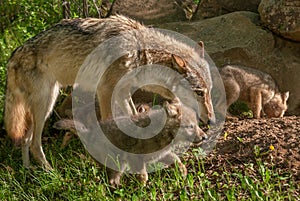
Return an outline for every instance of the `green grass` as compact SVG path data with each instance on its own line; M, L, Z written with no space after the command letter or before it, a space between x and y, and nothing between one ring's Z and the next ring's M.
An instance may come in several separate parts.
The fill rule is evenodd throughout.
M300 186L294 182L292 177L288 174L280 174L266 165L258 158L256 163L243 164L241 168L236 168L232 163L232 168L224 163L224 167L218 168L212 171L207 165L207 160L197 158L197 151L184 154L185 161L189 172L186 178L182 178L177 166L156 172L150 173L148 182L146 186L142 186L133 175L126 175L122 177L122 186L116 189L111 188L107 181L106 171L94 162L84 149L79 140L74 138L69 145L62 151L59 147L63 136L56 135L53 137L49 137L44 145L44 150L48 159L54 168L54 171L45 171L33 162L33 169L26 169L22 167L21 157L21 153L20 149L15 149L7 138L0 138L1 145L0 160L0 200L102 200L224 200L297 200L299 196L299 192Z
M244 102L237 100L239 101L237 101L229 107L229 111L231 115L237 116L241 118L253 118L253 113L249 108Z
M0 200L72 200L200 200L299 200L300 187L288 173L282 173L272 169L262 161L257 153L258 160L254 163L244 164L238 168L233 164L211 170L208 160L197 158L197 151L185 154L185 162L189 172L186 178L182 178L178 168L170 168L149 174L149 180L146 186L141 186L133 175L125 175L122 179L123 184L120 188L114 189L108 184L105 169L94 162L85 150L78 139L74 139L64 150L59 149L63 137L59 135L50 136L51 131L46 131L48 138L43 146L47 157L54 169L53 171L45 171L32 161L32 169L25 169L22 165L21 150L13 147L10 141L0 133ZM12 51L27 39L61 19L60 3L56 0L46 1L16 1L10 0L8 5L20 5L19 16L14 22L7 23L8 25L0 35L0 122L2 121L3 105L5 85L6 65ZM4 5L0 9L7 10Z

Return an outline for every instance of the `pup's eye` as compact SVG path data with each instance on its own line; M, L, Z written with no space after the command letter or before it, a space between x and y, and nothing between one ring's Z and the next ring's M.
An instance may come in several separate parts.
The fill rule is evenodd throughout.
M183 126L183 128L188 129L193 129L194 127L194 125L192 124L188 125Z

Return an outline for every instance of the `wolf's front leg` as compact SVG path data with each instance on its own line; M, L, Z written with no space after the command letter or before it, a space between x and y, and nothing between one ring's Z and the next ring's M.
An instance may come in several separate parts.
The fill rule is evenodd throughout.
M46 76L41 76L38 83L40 88L36 88L36 90L32 91L31 100L30 102L32 115L33 128L32 143L30 147L30 150L35 159L46 169L52 169L51 165L47 160L44 153L42 146L42 134L45 122L52 110L59 92L59 84L56 82L51 83Z
M112 118L111 101L111 97L112 93L106 86L102 86L101 88L99 87L97 91L97 95L99 103L99 105L101 116L101 120L105 120L110 119Z
M32 143L30 147L30 150L33 156L37 161L40 165L42 165L45 169L49 170L53 169L52 168L50 164L47 160L43 151L41 139L42 137L42 133L44 125L44 119L45 117L41 115L35 115L34 118L34 130L33 134Z
M119 107L120 108L123 115L129 115L129 116L133 115L137 115L138 113L132 99L130 95L127 95L129 96L124 99L120 99L120 98L115 101L115 105L116 103L118 108Z
M135 106L131 97L129 93L127 96L116 95L114 98L116 99L112 101L112 93L104 89L102 89L97 92L99 103L100 110L101 114L101 119L104 120L109 119L113 117L112 110L113 106L114 108L116 106L113 104L117 104L117 107L115 108L119 108L123 114L128 115L136 115L137 113Z

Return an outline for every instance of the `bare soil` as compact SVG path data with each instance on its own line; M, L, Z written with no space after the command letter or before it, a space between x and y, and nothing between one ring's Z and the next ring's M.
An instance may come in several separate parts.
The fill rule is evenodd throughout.
M280 173L291 173L295 181L300 181L300 117L292 116L287 116L282 118L242 119L244 120L233 119L227 120L224 126L224 131L219 138L215 148L208 156L206 166L207 170L213 172L220 168L229 170L233 168L244 168L244 164L255 163L259 159L266 162L267 166Z

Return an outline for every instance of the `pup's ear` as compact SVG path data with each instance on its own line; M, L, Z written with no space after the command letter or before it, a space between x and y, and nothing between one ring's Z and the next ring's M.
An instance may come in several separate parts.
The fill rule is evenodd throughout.
M288 100L289 96L289 91L286 92L281 94L283 102L286 102Z
M172 101L171 105L170 103L166 101L164 104L164 108L165 108L169 117L176 117L181 118L181 103L178 98L176 98Z
M172 56L172 60L173 68L175 68L178 72L183 73L185 73L187 70L186 63L182 58L178 56L173 54Z
M204 45L203 41L199 41L198 44L200 47L200 52L199 53L201 58L204 58L204 52L205 54Z

